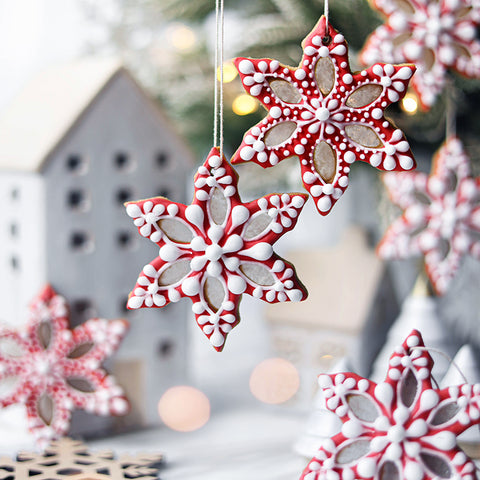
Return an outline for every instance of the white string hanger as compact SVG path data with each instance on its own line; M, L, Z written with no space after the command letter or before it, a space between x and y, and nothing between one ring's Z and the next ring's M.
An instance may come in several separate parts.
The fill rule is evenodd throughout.
M426 347L416 346L415 347L411 347L412 350L418 350L425 351L428 353L436 353L444 357L449 363L449 365L452 365L459 373L461 377L465 384L469 383L465 375L456 362L447 354L441 350L434 348L430 347ZM438 383L434 380L437 385L437 389L438 387Z
M325 34L326 38L328 36L329 26L329 0L324 0L324 15L326 20L325 27Z
M214 118L213 141L214 146L219 146L220 157L223 158L224 128L223 122L224 110L223 83L224 53L224 0L215 0L216 24L215 60L214 77Z

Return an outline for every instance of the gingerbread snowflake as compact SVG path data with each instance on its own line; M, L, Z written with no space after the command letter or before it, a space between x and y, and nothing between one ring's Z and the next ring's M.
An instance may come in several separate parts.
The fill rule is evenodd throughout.
M123 320L92 319L73 329L69 329L68 310L64 298L56 294L48 285L31 304L29 320L24 331L16 331L6 327L0 327L0 381L10 389L0 398L0 408L19 403L25 405L29 429L42 447L51 439L65 435L69 428L71 413L75 408L102 415L122 415L127 413L129 406L122 390L115 382L114 378L100 368L101 363L117 349L127 330L128 323Z
M316 208L325 216L348 187L351 166L356 160L364 161L382 170L411 170L415 164L409 145L402 133L384 118L384 109L403 97L415 69L412 65L377 64L359 73L352 73L349 66L347 45L342 35L329 26L327 32L324 16L317 25L303 42L304 56L298 68L283 66L277 60L236 58L235 63L246 91L260 101L269 110L269 115L245 134L242 144L232 159L232 163L253 161L265 168L274 166L286 158L296 156L300 161L304 186L315 200Z
M420 172L403 172L396 174L385 174L384 181L393 202L403 209L404 213L390 226L378 247L378 254L384 259L398 259L424 255L426 270L433 286L438 294L442 295L446 293L459 268L463 256L469 254L480 260L480 178L472 178L470 172L470 164L459 139L451 136L435 155L433 162L433 173L429 176Z
M377 28L369 38L361 53L361 61L367 65L377 61L388 62L412 62L417 66L418 72L412 80L412 86L415 90L424 109L428 110L434 104L437 97L442 91L445 85L447 71L451 69L469 78L480 78L480 44L477 38L476 31L480 23L480 3L476 0L433 0L429 1L417 0L373 0L373 5L388 17L386 23Z
M68 438L63 438L57 441L52 441L43 453L27 452L19 452L15 460L5 457L0 457L0 480L26 480L32 478L43 480L125 480L129 479L158 480L158 472L163 461L163 456L159 454L142 454L133 456L128 454L123 454L117 459L111 451L90 452L87 447L79 441Z
M182 297L189 297L193 303L192 309L198 324L216 350L222 351L226 336L239 321L238 308L241 295L245 293L268 302L299 301L306 297L306 291L297 278L291 265L274 253L272 245L285 233L293 228L307 196L299 194L272 194L245 204L241 202L237 187L238 178L236 173L224 158L220 158L218 150L214 147L194 178L195 191L193 203L187 206L159 197L126 204L127 212L133 219L141 235L150 239L160 247L159 256L144 267L128 300L128 308L133 309L144 307L162 307L171 302L176 302Z
M396 349L390 359L385 382L377 384L352 373L345 373L319 376L319 382L326 399L326 408L339 416L343 423L341 433L325 441L302 475L300 480L378 480L403 479L408 480L467 479L472 480L477 479L475 463L457 446L457 436L472 426L480 423L480 384L453 386L440 390L433 387L431 373L433 362L429 354L423 349L424 345L420 333L414 330L406 339L402 346Z

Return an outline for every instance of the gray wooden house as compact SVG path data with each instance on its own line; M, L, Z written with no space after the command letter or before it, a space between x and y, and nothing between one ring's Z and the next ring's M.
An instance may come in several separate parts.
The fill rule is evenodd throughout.
M124 424L145 425L157 421L156 406L162 392L169 386L181 380L185 372L186 332L186 303L173 304L163 309L146 309L129 313L125 308L127 296L143 266L156 256L158 247L139 236L123 206L124 201L162 195L185 203L186 186L193 167L193 156L165 115L119 62L111 59L86 59L46 70L34 77L0 116L0 238L0 300L2 321L18 324L26 318L27 305L48 281L70 303L72 323L77 324L90 317L127 318L131 324L131 330L110 367L125 387L133 405L131 416L120 421Z

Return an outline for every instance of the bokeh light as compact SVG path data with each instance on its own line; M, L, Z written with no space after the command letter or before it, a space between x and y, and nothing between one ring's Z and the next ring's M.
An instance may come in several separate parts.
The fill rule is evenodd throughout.
M417 97L414 93L408 92L402 100L401 105L401 107L406 113L410 115L414 115L418 110L419 106L419 102Z
M225 83L229 83L233 81L236 77L238 73L237 70L232 62L225 62L223 65L223 82ZM221 70L219 66L217 69L217 78L220 82L221 76Z
M232 105L232 109L235 114L243 116L255 112L258 108L258 102L248 94L243 93L238 95L233 101Z
M272 404L278 404L283 403L292 398L299 389L300 381L299 375L295 366L291 363L284 359L278 358L271 358L263 361L255 367L250 377L250 389L252 394L259 400L265 403Z
M178 50L183 51L187 51L191 50L194 46L196 41L196 36L193 30L187 26L183 24L173 24L168 28L167 32L167 36L172 46Z
M162 396L158 404L158 412L161 419L166 425L173 430L184 432L188 432L196 430L206 424L210 417L210 402L206 395L198 389L188 386L176 386L167 390Z

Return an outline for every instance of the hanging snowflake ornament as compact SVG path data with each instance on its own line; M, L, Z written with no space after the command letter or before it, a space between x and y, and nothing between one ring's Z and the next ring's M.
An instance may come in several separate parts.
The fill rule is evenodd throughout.
M403 97L415 69L412 65L377 64L359 73L352 73L349 66L347 45L343 36L330 26L326 29L326 20L323 16L302 44L304 55L298 68L283 66L277 60L237 58L235 63L244 87L248 93L258 99L269 110L269 115L246 133L242 143L232 159L232 164L252 161L265 168L270 167L289 157L296 156L300 161L303 184L312 197L319 212L325 216L347 188L351 166L358 159L382 170L411 170L416 166L408 143L401 132L384 118L384 109Z
M373 5L387 17L387 21L373 32L367 41L360 55L361 62L368 65L374 62L412 62L417 66L418 72L412 80L412 86L416 92L423 108L428 111L444 88L448 70L451 69L469 78L480 78L480 44L477 38L476 31L480 23L480 3L476 0L373 0Z
M379 256L385 259L400 259L424 254L426 271L437 294L442 295L446 293L459 268L463 256L470 253L475 259L480 259L480 178L472 178L469 161L458 138L450 137L433 158L433 170L430 176L420 172L403 172L396 174L384 174L384 182L392 201L405 212L390 226L377 249Z
M123 415L128 412L129 406L122 390L115 382L114 378L100 368L102 362L116 351L128 328L126 320L114 320L92 319L73 329L69 329L68 309L64 298L56 294L48 285L31 304L29 319L24 331L16 331L6 327L0 327L0 380L4 388L0 400L0 408L19 403L26 406L28 426L40 446L44 446L52 439L65 435L69 428L71 413L75 408L99 415Z
M128 300L128 309L146 307L162 307L171 302L176 302L182 297L189 297L193 303L192 309L198 324L217 352L223 349L226 335L239 323L238 307L241 295L245 293L268 302L299 301L306 297L306 290L296 277L293 267L274 253L272 245L285 233L293 228L306 200L306 194L271 194L248 203L242 203L237 189L238 175L225 159L220 157L218 149L213 148L193 180L195 189L193 204L187 206L159 197L126 204L127 214L132 217L141 235L148 238L160 247L159 256L144 267Z
M402 346L396 349L390 359L385 382L378 384L352 373L320 375L319 382L325 396L327 409L337 414L343 422L342 431L331 439L327 439L302 474L301 480L399 480L478 479L475 463L457 446L456 437L470 427L480 423L480 384L453 386L439 390L433 387L431 373L433 361L425 349L420 333L414 330L406 339Z

